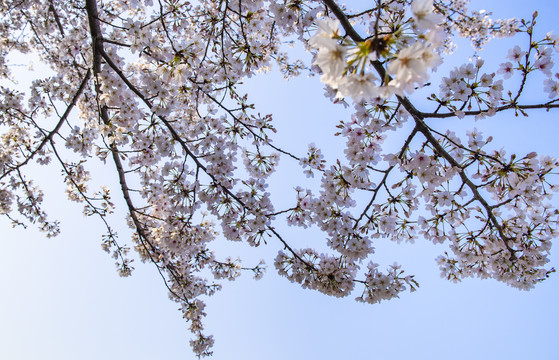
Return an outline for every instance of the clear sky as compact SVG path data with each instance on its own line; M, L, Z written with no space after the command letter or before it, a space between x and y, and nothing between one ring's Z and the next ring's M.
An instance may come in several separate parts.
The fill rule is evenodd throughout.
M248 266L264 257L270 267L263 279L255 283L248 275L225 285L221 292L208 300L207 332L215 336L214 358L247 360L360 359L382 360L495 359L559 360L559 273L530 291L522 292L492 280L468 279L457 285L441 279L434 259L444 248L419 240L414 245L377 244L377 261L384 265L397 261L416 276L421 286L418 292L404 294L401 298L375 305L357 304L352 297L338 299L300 288L275 274L273 259L280 246L272 242L267 248L249 249L219 243L217 252L243 255ZM52 181L46 190L50 209L62 222L62 234L54 239L47 239L35 229L11 229L6 221L1 220L0 285L0 359L12 360L129 359L194 359L188 344L190 333L175 304L168 300L166 290L153 265L137 263L132 277L123 279L117 276L112 260L100 247L101 226L95 219L82 217L80 205L70 203L62 196L64 188ZM318 78L300 78L286 82L273 73L246 83L260 111L274 113L280 138L277 142L301 154L311 141L336 153L339 144L323 135L333 133L338 121L348 116L340 106L335 107L322 98L323 90ZM458 133L474 126L494 135L494 143L519 154L535 151L559 157L557 115L540 111L527 118L515 118L512 113L478 122L446 121L438 126L451 128ZM529 16L536 8L540 14L539 33L559 32L555 18L559 12L559 1L478 1L498 17ZM296 247L323 241L322 234L286 228L290 241ZM516 40L494 41L481 57L500 63ZM292 175L273 180L272 189L286 189L291 199ZM449 59L449 63L459 65L472 54L472 49L461 44L456 60ZM529 96L544 99L541 82L530 84ZM557 243L552 251L552 264L559 269ZM117 230L124 240L131 233L123 223ZM102 181L115 181L101 169L97 175ZM444 76L451 67L440 67L439 74ZM288 166L288 160L284 159L281 166ZM280 190L277 201L284 197Z

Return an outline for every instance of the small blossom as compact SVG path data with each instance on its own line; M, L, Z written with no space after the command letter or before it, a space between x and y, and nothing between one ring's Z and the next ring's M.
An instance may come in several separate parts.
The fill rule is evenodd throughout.
M505 62L507 63L503 63L500 65L500 69L496 72L503 75L504 79L508 79L512 76L514 72L514 68L512 63L510 62Z
M517 44L515 47L509 50L506 58L512 61L519 62L520 62L524 55L525 57L526 53L527 52L522 51L520 47Z
M434 13L433 0L413 0L411 8L415 23L417 24L420 29L424 30L435 29L438 24L442 22L444 18L442 15Z
M552 79L546 79L544 82L544 92L548 93L549 94L549 98L554 98L558 96L559 92L559 82L556 81Z

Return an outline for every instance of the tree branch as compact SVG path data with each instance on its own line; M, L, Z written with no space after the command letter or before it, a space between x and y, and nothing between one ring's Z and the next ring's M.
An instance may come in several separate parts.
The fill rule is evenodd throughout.
M493 209L481 195L476 186L469 178L461 166L442 146L430 131L428 127L424 122L425 115L414 106L407 97L397 95L398 102L408 111L415 121L417 130L422 133L438 154L446 160L452 166L458 169L459 175L462 180L470 189L475 197L484 208L488 217L493 225L497 230L502 241L511 255L511 259L515 259L515 252L509 245L510 238L506 236L501 225L493 213ZM343 12L333 0L322 0L328 6L336 16L351 39L357 42L363 41L363 39L355 30ZM376 60L371 63L382 78L389 81L390 78L381 62Z
M43 139L36 149L31 152L22 163L19 164L9 170L0 176L0 180L2 179L14 170L16 170L26 165L37 153L41 151L44 146L53 139L54 135L58 133L63 124L67 119L82 93L86 86L89 79L92 71L88 70L83 78L77 91L70 102L65 111L60 118L54 129L47 134Z

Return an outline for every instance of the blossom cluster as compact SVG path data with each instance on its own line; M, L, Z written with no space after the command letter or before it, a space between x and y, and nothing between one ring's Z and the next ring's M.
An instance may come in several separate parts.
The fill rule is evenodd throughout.
M379 96L387 98L395 94L400 95L411 94L416 87L422 87L429 77L428 70L435 68L442 62L438 52L444 41L444 34L437 25L444 19L439 14L435 13L432 0L417 0L412 2L411 9L412 16L408 19L401 18L400 23L393 23L389 26L399 30L382 35L377 31L367 40L359 41L343 39L339 21L329 18L319 19L317 32L309 39L309 46L318 50L314 62L322 71L321 81L337 91L337 98L351 97L356 103L363 100L368 101ZM382 73L380 79L372 62L389 61L386 70L388 75Z

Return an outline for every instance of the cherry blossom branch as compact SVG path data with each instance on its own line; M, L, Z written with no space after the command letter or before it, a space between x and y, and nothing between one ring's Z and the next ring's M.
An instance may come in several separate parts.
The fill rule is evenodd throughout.
M170 133L172 138L180 144L182 148L195 163L197 167L203 170L214 182L217 185L226 193L238 202L245 209L250 210L250 208L229 189L223 185L216 179L214 175L209 172L205 165L202 164L196 155L191 152L186 143L180 136L165 116L158 114L156 115L164 124ZM154 108L152 104L128 79L119 68L106 53L102 47L99 50L99 54L116 73L132 92L134 92L150 109ZM311 268L315 268L303 259L290 247L287 244L272 227L267 227L284 245L296 258Z
M54 154L70 182L81 197L89 206L93 213L97 215L104 224L107 230L108 236L111 240L110 241L116 246L116 250L122 264L122 271L120 271L120 275L130 275L132 268L128 264L129 262L125 256L127 249L119 244L116 240L116 234L114 234L106 218L105 214L100 211L98 207L93 204L92 199L84 193L81 186L77 184L66 164L62 159L56 148L54 141L50 138L49 142Z
M542 104L524 105L517 105L513 103L495 108L494 111L499 112L511 109L520 109L524 110L539 109L548 109L559 108L559 104L556 103L559 99L555 99L553 100ZM418 114L424 119L431 118L448 118L457 116L454 112L446 113L433 113L419 112L418 110ZM465 111L464 114L468 116L472 116L481 114L489 112L487 110L479 110L475 111Z
M53 1L54 0L50 0L49 11L53 13L54 18L60 32L63 38L65 35L64 29L63 27L58 14L54 6Z
M515 259L515 252L509 245L510 238L506 236L501 225L495 216L493 209L479 192L477 186L469 179L464 170L460 165L442 146L430 131L427 125L423 121L425 117L410 101L407 97L396 95L397 99L413 118L416 124L416 128L423 134L439 155L456 168L461 179L470 189L475 197L484 208L489 219L497 230L502 241L511 255L511 259ZM358 43L364 40L355 30L343 12L333 0L322 0L332 11L350 38ZM382 79L390 79L384 67L380 61L374 60L372 63Z
M66 109L60 118L53 130L52 130L44 137L39 145L28 155L27 155L25 160L1 175L0 180L1 180L10 173L14 170L16 170L26 165L30 161L31 161L36 154L42 150L46 143L51 142L55 134L57 134L64 123L67 119L73 109L86 86L89 79L91 75L91 71L89 69L82 80L78 89L72 98Z
M223 105L223 103L216 99L211 95L206 92L203 93L209 98L218 106L228 113L233 119L241 124L256 138L262 141L273 149L294 159L300 161L301 159L295 155L272 144L271 142L257 134L246 124L242 121L229 109Z
M358 18L364 15L369 14L376 11L381 7L377 6L376 7L368 9L369 10L364 10L358 13L346 15L348 19L357 18Z
M478 188L469 178L461 166L442 146L432 134L422 119L418 117L419 118L415 118L419 131L424 135L440 156L441 156L455 168L458 169L458 173L461 179L471 190L475 199L481 204L486 211L488 217L491 221L493 225L497 230L508 251L511 253L511 258L515 258L515 252L509 245L510 237L506 236L501 225L495 216L493 207L489 205L483 196L479 193Z
M363 211L360 216L355 222L354 229L356 229L361 219L365 216L367 212L374 203L378 193L382 186L386 186L386 182L390 172L396 166L392 164L385 172L383 177L381 181L373 191L374 191L373 195L371 199ZM417 133L419 128L416 126L407 138L399 153L398 158L401 159L405 153L409 145Z
M110 67L116 72L119 77L135 95L141 99L148 108L153 109L153 105L142 93L135 85L131 83L128 79L105 51L103 47L103 38L98 22L93 21L98 18L95 0L87 0L86 5L90 19L90 29L93 39L95 52L94 61L94 74L97 65L100 73L100 64L101 58L105 60ZM166 117L160 114L156 114L166 127L170 133L172 138L180 144L182 148L195 163L197 167L201 169L226 193L234 199L245 209L250 210L245 203L217 180L200 161L197 156L192 153L183 139L176 131ZM273 233L296 258L308 266L309 268L314 269L313 265L308 263L298 255L271 226L266 227ZM104 121L110 122L108 116L106 107L101 107L101 115ZM131 211L131 217L135 209L132 206ZM117 155L115 162L120 160ZM92 26L92 20L93 22L96 26ZM133 216L133 221L136 222ZM113 152L113 158L115 157Z
M529 63L530 55L533 49L533 41L532 43L533 35L533 24L531 24L527 31L529 38L529 43L528 41L529 46L528 50L525 55L524 61L524 65L522 69L522 77L521 84L515 97L511 102L511 104L516 104L524 89L527 79L529 71ZM535 15L534 18L535 20Z
M155 265L167 288L172 295L190 305L190 301L182 296L176 294L167 283L167 279L163 274L157 260L152 257L152 253L157 253L156 248L151 244L143 226L136 215L137 210L133 204L130 194L129 188L127 184L123 165L120 159L118 150L115 144L111 143L109 146L114 163L116 167L123 196L128 208L130 216L136 228L140 241L146 250L151 262ZM92 46L93 54L93 72L96 78L101 71L101 64L102 54L104 54L101 29L99 24L96 0L86 0L86 9L88 16L91 35L93 44ZM101 118L106 125L111 124L106 106L101 106L100 113ZM170 263L164 266L180 285L179 276ZM99 97L102 93L98 80L95 87Z

